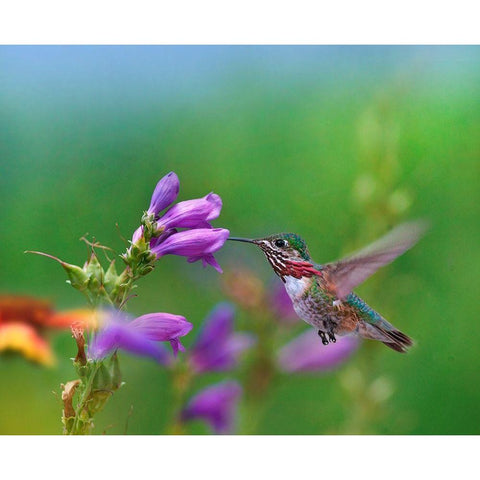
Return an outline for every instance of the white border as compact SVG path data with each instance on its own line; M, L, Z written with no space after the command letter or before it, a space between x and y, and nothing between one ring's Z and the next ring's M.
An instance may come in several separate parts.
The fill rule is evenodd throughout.
M236 1L214 0L147 0L128 1L122 0L86 0L74 2L62 0L17 0L2 2L0 8L0 42L14 44L200 44L396 44L478 43L480 39L477 8L473 1L459 0L455 2L404 0L341 0L317 1L248 0Z
M2 475L6 478L42 478L42 472L50 479L63 479L74 480L82 478L107 479L121 478L136 479L151 478L188 479L259 479L358 478L398 480L408 478L437 478L438 474L443 478L472 478L477 470L475 463L479 437L444 436L278 436L234 436L226 437L204 436L167 437L163 436L136 437L104 436L82 437L33 437L0 437L0 448L2 452Z

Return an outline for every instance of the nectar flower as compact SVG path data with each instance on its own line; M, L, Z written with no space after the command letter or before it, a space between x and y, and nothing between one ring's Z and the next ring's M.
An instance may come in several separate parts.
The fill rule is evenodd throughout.
M352 355L359 345L359 340L355 337L343 337L337 338L337 343L331 343L325 346L321 342L315 330L308 329L280 349L277 356L277 362L281 370L285 372L292 372L325 371L333 369L343 363Z
M151 248L152 252L159 258L164 255L171 254L185 256L190 263L202 259L204 266L211 264L219 273L223 272L212 254L222 247L229 235L229 231L221 228L210 229L200 228L180 232L170 235L167 239Z
M238 400L243 390L237 381L225 381L206 388L192 398L182 412L182 420L202 419L208 423L216 434L224 434L233 433Z
M147 213L150 214L157 215L175 201L179 192L179 180L177 176L174 172L170 172L161 179L157 184L154 190L149 208Z
M171 361L167 350L156 342L170 341L175 354L179 349L184 350L178 338L185 335L192 329L193 325L186 321L184 317L167 313L157 313L147 314L130 321L128 316L117 311L106 315L103 326L95 336L88 350L88 356L93 359L102 359L119 348L139 356L151 357L161 364L167 364Z
M197 373L201 373L209 371L224 371L235 367L239 356L242 352L252 346L255 340L254 336L250 334L234 333L233 327L234 319L234 309L229 303L222 303L215 308L206 319L193 347L190 349L190 363L193 369Z
M164 228L166 230L170 228L212 228L209 221L216 219L219 215L222 207L222 201L220 197L213 193L211 193L200 199L194 199L180 202L173 206L157 221L157 225Z

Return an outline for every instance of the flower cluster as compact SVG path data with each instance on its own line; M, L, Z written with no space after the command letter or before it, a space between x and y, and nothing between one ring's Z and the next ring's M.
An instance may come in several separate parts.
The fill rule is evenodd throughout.
M214 308L203 322L202 328L187 355L187 368L191 375L197 375L209 372L226 372L236 367L241 354L255 344L255 337L247 333L238 333L234 331L234 321L235 311L231 304L221 303ZM234 426L234 420L237 404L242 392L241 385L235 381L229 380L208 386L194 396L182 410L179 418L183 422L194 419L201 419L207 422L215 433L232 433Z
M172 206L165 212L160 214L176 200L179 192L179 181L177 176L174 172L170 172L159 181L153 193L149 207L142 219L142 224L134 233L132 239L132 247L125 258L127 264L132 263L131 256L144 253L144 246L158 259L165 255L170 254L187 257L188 262L202 261L205 267L208 263L221 273L222 271L213 254L222 247L229 235L229 231L221 228L213 228L210 222L219 216L222 206L221 198L214 193L210 193L204 197L180 202Z

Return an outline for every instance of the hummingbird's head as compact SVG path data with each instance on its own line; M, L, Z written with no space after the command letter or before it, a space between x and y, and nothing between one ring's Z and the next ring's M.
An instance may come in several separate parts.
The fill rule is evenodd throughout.
M289 275L299 278L304 275L302 273L311 263L311 259L305 241L298 235L291 233L280 233L263 238L255 239L250 239L231 237L228 240L240 241L255 244L261 248L275 272L282 278Z
M263 238L252 241L259 246L268 257L268 254L275 255L281 258L287 258L292 261L310 261L310 256L305 242L301 237L296 234L290 233L280 233Z

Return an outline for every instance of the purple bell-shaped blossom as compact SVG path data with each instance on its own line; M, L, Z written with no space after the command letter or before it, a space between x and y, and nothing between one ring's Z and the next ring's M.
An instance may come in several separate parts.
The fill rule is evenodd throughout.
M326 371L333 369L345 362L357 349L359 342L356 337L337 337L336 343L331 343L327 345L322 344L315 330L308 329L281 348L277 356L277 362L280 369L285 372L303 372Z
M173 203L177 198L179 191L179 180L177 176L174 172L170 172L161 179L157 184L154 190L149 208L147 212L148 214L152 214L158 216L159 213Z
M190 263L202 259L204 267L209 264L221 273L222 271L213 254L222 247L229 235L229 230L213 228L210 222L219 216L222 206L222 199L213 192L201 198L183 201L174 205L162 215L159 214L176 200L179 190L179 181L177 176L174 172L170 172L159 181L154 191L147 214L154 215L154 221L151 226L155 229L158 236L149 237L150 241L149 248L159 258L164 255L169 254L185 256ZM132 244L139 243L144 235L144 225L136 229L132 237ZM180 232L177 229L189 229Z
M186 335L194 326L182 316L165 313L151 313L131 320L127 315L121 312L116 311L105 314L100 330L96 333L89 347L88 355L91 359L100 360L119 348L135 355L151 357L163 365L170 363L171 356L163 345L159 343L169 341L175 354L179 349L184 350L178 338Z
M226 371L235 367L239 357L242 352L252 346L255 341L255 337L250 334L234 332L234 309L229 303L222 303L215 308L209 315L204 322L201 330L193 346L189 351L189 358L192 369L197 373L202 373L210 371Z
M194 262L201 259L204 265L211 264L219 273L223 272L212 254L222 247L229 235L229 230L219 228L211 229L200 228L174 233L163 241L151 247L152 252L159 258L164 255L171 254L183 256L187 257L188 262Z
M243 390L237 381L225 381L206 388L192 398L186 407L182 410L182 420L201 419L207 422L215 433L220 434L228 434L234 431L237 404Z
M216 219L220 214L222 206L222 201L220 197L213 193L211 193L200 199L194 199L180 202L171 207L157 222L158 227L162 227L166 230L170 228L212 228L210 221Z

